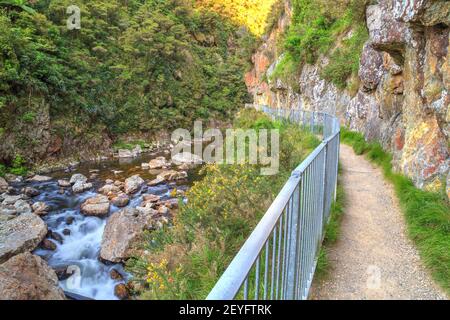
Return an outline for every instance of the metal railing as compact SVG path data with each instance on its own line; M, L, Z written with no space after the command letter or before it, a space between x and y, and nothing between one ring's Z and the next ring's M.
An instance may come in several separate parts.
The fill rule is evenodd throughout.
M340 125L336 117L323 113L298 110L275 109L265 106L255 107L272 116L273 119L295 122L314 133L322 136L322 143L293 171L291 176L252 233L207 297L208 300L255 299L286 300L307 299L315 270L320 249L324 236L324 231L330 217L331 205L336 196L340 137Z

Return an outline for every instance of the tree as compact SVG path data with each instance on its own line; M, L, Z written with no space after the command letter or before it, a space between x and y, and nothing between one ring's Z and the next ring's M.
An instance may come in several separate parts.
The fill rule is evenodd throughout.
M2 0L4 1L0 1L0 6L10 7L14 7L19 8L31 14L35 14L35 10L27 5L27 1L23 0Z

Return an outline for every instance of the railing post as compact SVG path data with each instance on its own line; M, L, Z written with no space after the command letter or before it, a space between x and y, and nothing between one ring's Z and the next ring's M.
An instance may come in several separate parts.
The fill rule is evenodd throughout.
M322 207L322 222L321 235L321 239L323 239L324 233L324 227L327 222L325 215L327 209L326 204L327 206L327 196L326 192L327 190L327 183L328 179L327 178L327 166L328 150L329 142L327 142L324 149L324 155L323 176L323 184L322 188L323 192Z
M297 247L298 243L299 223L300 197L300 182L292 195L292 206L290 214L290 232L288 248L288 258L286 291L284 297L285 300L295 300L296 282L296 269L298 268L297 261ZM298 177L299 177L299 173L294 171L292 175Z
M337 186L338 182L339 166L340 147L340 132L338 136L337 135L336 150L336 175L334 191L334 201L338 200L337 199Z

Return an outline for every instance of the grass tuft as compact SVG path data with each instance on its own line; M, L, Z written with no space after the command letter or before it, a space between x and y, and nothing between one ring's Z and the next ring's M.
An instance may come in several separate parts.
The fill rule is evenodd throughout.
M330 267L328 256L328 251L331 246L336 243L339 238L341 229L340 230L341 221L345 211L345 192L342 184L338 176L338 184L336 196L336 201L332 204L330 216L330 220L325 230L325 235L324 240L318 259L315 276L314 276L316 281L320 281L325 278L329 275Z

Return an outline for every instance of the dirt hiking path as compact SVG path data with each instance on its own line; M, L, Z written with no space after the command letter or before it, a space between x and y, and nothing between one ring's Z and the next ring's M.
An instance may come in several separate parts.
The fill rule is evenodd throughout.
M362 156L357 156L349 146L341 145L341 154L340 158L343 170L342 181L346 195L346 207L341 226L341 233L338 241L333 247L329 249L330 273L326 280L314 284L311 294L311 299L443 299L447 298L441 289L434 284L430 276L421 263L417 250L407 236L404 218L396 199L393 188L389 183L384 180L381 170L370 163Z

